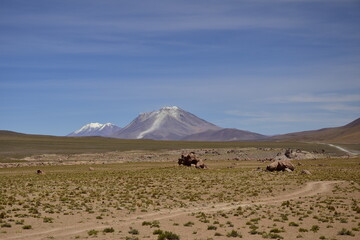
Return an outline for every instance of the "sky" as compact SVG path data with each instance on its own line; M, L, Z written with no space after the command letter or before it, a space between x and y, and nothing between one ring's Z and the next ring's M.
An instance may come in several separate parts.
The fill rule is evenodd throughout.
M139 113L153 111L165 106L177 106L221 127L234 128L270 135L344 125L360 117L360 0L177 0L127 0L0 0L0 129L34 134L65 135L90 122L111 123L123 127L130 123Z

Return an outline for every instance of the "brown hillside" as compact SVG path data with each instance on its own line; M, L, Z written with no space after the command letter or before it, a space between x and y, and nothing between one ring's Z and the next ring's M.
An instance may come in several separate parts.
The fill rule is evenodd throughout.
M281 135L275 136L271 138L272 140L301 141L317 141L333 143L354 144L360 144L360 117L354 121L344 126L331 128L326 128L318 130L299 132L292 133Z

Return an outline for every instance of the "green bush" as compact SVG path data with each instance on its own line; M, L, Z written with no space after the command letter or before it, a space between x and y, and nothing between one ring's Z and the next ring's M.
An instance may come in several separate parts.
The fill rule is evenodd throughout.
M310 230L314 232L316 232L321 228L317 225L313 225Z
M114 232L114 230L111 226L111 228L106 228L102 231L105 233L109 233Z
M127 232L133 235L138 235L139 233L140 232L136 229L131 229Z
M6 228L4 227L9 228L11 227L11 224L7 223L4 223L0 226L3 228Z
M184 226L189 227L190 227L194 225L194 223L190 221L186 223L185 222Z
M210 230L217 230L217 227L213 225L209 225L207 229Z
M227 235L225 236L230 237L240 237L241 239L242 235L235 230L230 231L232 232L227 233Z
M178 235L171 232L166 231L163 233L159 234L158 239L156 240L180 240L180 237Z
M98 233L98 231L93 229L91 230L90 230L87 232L89 236L96 236Z
M338 232L338 235L342 235L355 236L355 234L351 232L351 231L344 228L342 230Z
M157 229L153 231L153 235L159 235L163 233L163 231L159 229Z

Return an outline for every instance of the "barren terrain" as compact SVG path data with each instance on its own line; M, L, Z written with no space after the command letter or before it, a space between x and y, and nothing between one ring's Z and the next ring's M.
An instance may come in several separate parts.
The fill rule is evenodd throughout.
M270 161L263 161L279 154L279 149L242 148L238 149L193 149L205 162L210 169L203 170L177 165L176 156L191 149L164 151L132 151L124 153L107 153L96 155L72 155L74 162L82 162L76 165L26 165L0 169L0 239L84 239L88 238L107 239L165 239L166 234L172 234L180 239L227 239L231 238L256 239L359 239L360 220L360 161L358 157L334 158L329 156L302 151L292 160L296 167L295 172L270 172L262 171ZM36 162L56 162L63 155L44 155L43 158L30 156L25 164ZM122 155L124 161L120 163L110 161L113 157ZM305 169L310 171L312 175L305 175L300 172ZM46 173L38 175L34 172L39 168Z

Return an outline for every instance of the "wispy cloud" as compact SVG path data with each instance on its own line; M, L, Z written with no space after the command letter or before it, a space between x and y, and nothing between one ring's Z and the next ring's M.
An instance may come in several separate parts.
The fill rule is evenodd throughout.
M304 94L302 95L290 96L286 96L274 97L270 99L272 102L285 103L289 102L296 103L329 103L350 102L360 102L360 94Z
M230 110L225 112L227 115L239 117L251 120L251 121L264 122L288 123L310 122L324 122L324 119L328 118L322 114L311 114L311 116L297 113L290 113L268 112L244 112L237 110Z
M360 104L356 105L337 104L329 104L327 105L321 105L316 107L319 109L328 111L339 112L339 111L342 112L347 111L351 112L358 113L360 114Z

